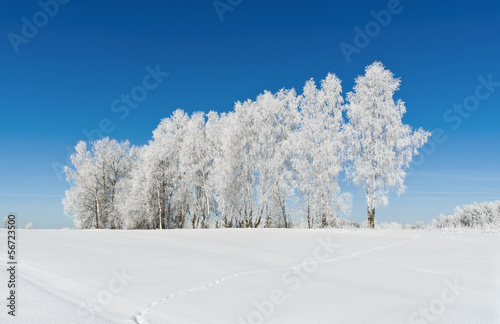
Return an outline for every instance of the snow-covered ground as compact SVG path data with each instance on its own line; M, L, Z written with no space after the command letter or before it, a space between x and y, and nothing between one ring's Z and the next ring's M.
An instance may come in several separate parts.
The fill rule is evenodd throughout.
M268 229L227 230L112 231L104 230L18 230L18 268L17 315L14 321L8 314L6 305L0 312L0 323L285 323L500 323L500 234L411 231L383 231L361 230L356 231ZM0 233L0 260L2 267L6 267L6 233L3 229ZM0 285L5 299L8 278L5 270L0 272Z

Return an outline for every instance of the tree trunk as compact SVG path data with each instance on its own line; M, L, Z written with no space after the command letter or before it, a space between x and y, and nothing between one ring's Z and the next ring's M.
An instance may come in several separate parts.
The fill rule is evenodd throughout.
M103 214L102 227L105 228L107 227L107 192L106 179L105 168L105 164L103 160L102 167L102 172L103 172L102 176L103 182L103 193L104 199L103 210Z
M157 194L158 198L158 202L159 208L158 215L159 229L162 229L162 217L163 211L162 206L163 208L162 200L160 192L160 189L158 189Z
M262 209L258 211L258 216L254 224L254 228L257 228L259 225L260 224L263 212L264 211L263 208Z
M94 197L95 197L95 203L96 219L96 228L99 229L99 203L98 201L97 190Z
M221 228L227 228L228 222L226 212L227 214L226 210L223 210L223 213L221 219Z
M171 211L171 194L169 200L167 207L166 225L167 230L172 228L172 223L171 216L172 218Z
M308 228L311 228L310 210L310 207L309 202L308 200L307 207L307 218Z
M373 208L372 207L371 212L369 207L367 207L368 219L370 229L375 227L374 217L375 219L375 208Z
M182 209L182 206L180 212L178 228L181 229L184 227L185 219L185 213Z
M272 219L271 220L272 211L268 210L267 213L266 223L265 226L266 228L270 228L271 227Z

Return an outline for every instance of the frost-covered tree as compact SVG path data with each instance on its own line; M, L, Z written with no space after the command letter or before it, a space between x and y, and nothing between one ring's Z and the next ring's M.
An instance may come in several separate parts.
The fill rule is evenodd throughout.
M257 180L257 171L259 159L259 149L256 138L258 129L256 124L259 117L257 115L257 107L254 101L248 100L242 103L237 101L233 112L222 117L220 122L223 122L224 135L221 142L222 156L217 167L219 172L220 188L223 200L221 207L226 208L223 214L222 224L226 227L253 227L253 223L255 202L255 191Z
M221 218L221 227L257 227L263 224L264 217L266 226L279 226L288 227L290 222L288 199L293 191L293 173L291 169L290 160L292 152L289 138L296 127L297 121L297 101L295 91L291 90L282 90L275 94L267 91L257 97L255 101L236 102L233 112L221 115L217 123L218 136L211 136L216 139L214 143L214 179L217 202Z
M116 208L116 198L121 180L125 178L130 171L131 163L131 149L128 141L120 142L106 138L91 142L91 148L87 151L87 144L81 140L75 147L75 153L71 155L71 162L75 168L65 167L66 179L72 186L70 190L66 191L66 196L63 200L64 212L68 215L73 215L75 223L80 228L122 228L121 219Z
M217 148L214 154L214 168L213 166L215 189L215 193L218 209L218 214L220 227L237 227L240 223L240 212L242 204L245 185L244 178L245 170L249 168L248 155L244 155L244 147L248 144L246 140L248 129L243 127L243 120L234 112L230 112L221 114L216 127L218 130L218 137L213 137L217 142ZM254 181L250 178L249 181Z
M221 138L223 134L221 130L222 125L220 116L217 112L211 111L207 116L205 127L205 144L207 147L206 162L208 173L205 185L206 190L205 190L207 202L207 207L209 218L211 213L213 220L211 227L216 228L220 227L220 210L217 197L218 192L217 183L218 179L216 170L217 163L217 159L220 158L221 152Z
M255 129L256 155L258 178L257 184L258 209L257 224L260 223L262 213L266 210L266 227L291 227L290 199L294 191L294 171L291 165L294 145L292 135L296 131L299 119L297 96L295 90L287 90L283 89L274 94L267 91L257 97L255 104L256 114L254 125Z
M181 169L181 152L183 145L187 125L189 121L189 117L183 110L176 110L170 118L166 118L162 120L157 128L153 132L153 140L148 144L149 148L146 153L148 162L147 171L147 197L149 197L151 213L155 215L154 228L166 228L165 223L168 227L183 228L190 209L189 202L189 185L186 170Z
M432 222L432 226L436 228L471 228L494 229L500 229L500 201L493 201L491 202L475 203L461 207L457 206L454 211L454 214L448 216L440 215L439 219L434 219Z
M154 186L151 184L152 180L150 170L152 170L151 163L154 157L151 153L151 148L148 144L136 150L129 176L122 181L122 187L117 196L117 209L122 219L125 228L130 229L134 228L143 229L155 228L157 218L155 218L156 212L154 208L156 200L153 199L155 196Z
M406 110L404 102L400 100L395 101L393 97L400 85L400 79L396 77L378 61L366 67L365 76L358 76L355 80L354 91L347 94L347 116L349 120L345 128L345 132L347 143L347 155L349 162L347 169L347 175L362 191L366 195L368 220L370 227L375 227L375 207L388 205L387 193L391 190L395 189L398 195L404 192L406 188L404 182L406 171L412 159L413 155L418 154L417 149L424 145L431 133L419 129L415 131L408 125L402 123L402 118Z
M65 197L62 202L64 207L64 213L69 216L73 216L74 224L79 228L100 228L101 203L102 199L100 199L101 193L94 170L92 163L91 153L87 149L87 144L81 140L75 147L76 153L71 155L71 159L74 169L67 166L65 167L66 179L72 187L66 193Z
M293 138L294 148L294 167L297 179L297 186L305 202L304 214L307 220L308 227L322 227L334 225L336 217L340 214L349 213L351 198L349 194L341 194L337 179L343 167L344 157L343 159L344 145L342 134L342 128L344 123L343 114L343 99L341 95L342 90L340 81L334 74L328 74L326 78L321 81L321 89L317 88L315 83L312 79L306 82L303 90L303 94L299 97L300 119L299 127Z
M192 115L186 125L184 136L180 150L180 163L179 168L183 171L184 182L187 187L189 199L191 224L193 228L208 228L210 223L210 209L213 204L213 188L211 178L212 178L213 158L214 153L213 142L208 136L205 117L204 113L199 112ZM210 123L216 122L212 120L215 116L211 115Z

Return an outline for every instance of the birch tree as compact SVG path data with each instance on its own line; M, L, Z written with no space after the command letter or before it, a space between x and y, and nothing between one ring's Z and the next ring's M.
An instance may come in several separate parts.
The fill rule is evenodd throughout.
M318 89L313 79L306 82L302 94L299 98L300 120L298 131L294 135L295 150L294 159L294 164L297 180L297 187L305 203L304 213L309 228L319 227L333 226L338 215L344 215L349 213L351 206L351 197L349 193L341 194L338 182L338 177L343 168L344 158L344 143L342 135L342 129L344 125L342 89L340 80L334 74L328 74L326 78L320 82L322 88Z
M259 222L264 208L267 213L265 224L267 228L272 225L278 227L291 227L290 209L291 205L290 198L294 190L294 171L291 165L293 150L292 134L296 131L299 119L298 110L298 102L295 90L283 89L274 94L267 91L257 97L256 103L255 134L259 180L258 184L260 188L258 192L259 204L258 218Z
M213 132L207 133L205 114L198 111L192 115L186 125L184 136L180 150L179 168L183 174L185 183L189 194L189 203L191 207L191 224L193 228L208 228L210 223L210 210L213 203L212 168L213 170L213 143L209 135L213 135ZM215 121L211 120L217 117L212 114L210 117L210 128Z
M63 200L64 211L68 215L73 215L77 227L86 228L121 228L122 224L116 208L116 199L119 189L119 183L129 174L131 165L131 153L129 141L120 142L106 138L91 142L91 149L87 151L87 144L81 140L75 147L75 154L70 155L74 169L67 166L65 170L67 180L73 187L66 192L66 196Z
M347 143L347 155L349 162L346 171L347 176L366 195L368 220L370 228L375 226L375 211L378 206L384 206L388 204L388 199L387 195L390 190L395 190L398 195L403 194L406 188L404 182L406 171L414 155L418 154L418 149L425 144L431 133L421 129L413 130L409 125L403 124L402 118L406 110L404 102L393 98L395 91L399 90L400 79L396 77L379 62L375 62L365 68L365 76L358 76L355 80L354 91L347 94L347 116L349 121L345 128L345 132Z
M182 228L189 213L190 208L188 199L189 197L189 191L188 180L186 176L186 170L182 169L180 156L184 141L186 130L186 126L189 120L189 116L183 110L176 110L170 118L163 119L153 133L153 140L149 144L151 148L149 160L151 164L148 173L151 189L155 194L155 198L156 202L155 206L158 222L156 227L165 228L165 219L168 226L173 226L177 228Z
M243 133L241 118L239 121L236 112L222 113L218 122L218 127L219 136L217 141L218 148L214 156L214 175L216 198L220 216L219 227L236 227L240 222L239 217L243 199L241 194L245 186L242 175L246 173L244 165L247 161L246 157L243 152L246 142L241 140L246 136Z

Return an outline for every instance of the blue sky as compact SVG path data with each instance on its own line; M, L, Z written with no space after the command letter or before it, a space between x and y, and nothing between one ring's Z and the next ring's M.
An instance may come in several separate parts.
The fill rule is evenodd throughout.
M189 111L230 111L235 101L255 97L264 90L276 91L282 87L300 89L308 78L323 79L329 71L342 78L344 93L351 90L355 76L363 73L366 65L378 59L403 81L397 96L407 104L405 123L431 131L442 129L430 141L407 180L408 190L404 196L391 198L389 207L377 210L377 221L427 222L441 213L450 214L456 205L500 199L500 193L500 109L500 59L500 4L496 1L457 1L403 0L398 4L393 1L220 1L231 6L232 11L224 11L222 22L212 1L70 1L61 5L53 17L39 13L42 9L38 2L8 0L0 14L0 57L2 105L0 124L0 219L12 211L17 213L21 226L31 220L37 228L58 228L72 225L72 221L65 216L60 202L68 186L52 168L67 163L68 150L105 119L114 130L105 135L139 145L145 144L162 117L168 117L177 107ZM142 83L147 67L158 67L168 76L123 119L111 109L111 103ZM346 59L340 47L341 42L355 46L356 27L363 31L369 26L369 43ZM365 201L351 185L343 184L355 197L352 221L366 220ZM389 22L376 29L373 11L377 13L389 7L394 9ZM40 26L36 35L23 24L35 21ZM481 77L485 80L491 79L489 88L484 86L476 93ZM452 106L465 103L470 111Z

